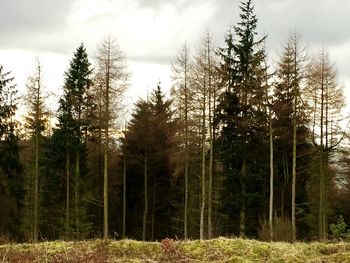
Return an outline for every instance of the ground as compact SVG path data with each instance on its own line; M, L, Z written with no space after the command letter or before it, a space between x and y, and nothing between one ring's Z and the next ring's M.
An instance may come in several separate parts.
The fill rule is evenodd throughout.
M175 241L171 239L166 239L159 242L142 242L130 240L114 241L104 242L100 240L72 242L55 241L53 242L44 242L36 244L9 244L0 246L0 262L70 262L82 263L87 262L173 262L179 263L184 262L290 262L296 263L301 262L350 262L350 243L343 242L326 244L320 243L273 243L261 242L254 240L219 238L207 241Z

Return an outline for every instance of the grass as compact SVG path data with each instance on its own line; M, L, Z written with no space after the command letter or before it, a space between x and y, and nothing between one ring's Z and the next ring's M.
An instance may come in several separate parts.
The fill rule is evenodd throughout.
M300 262L350 262L350 243L335 243L325 244L316 242L314 243L297 243L291 244L278 242L270 243L253 240L220 238L206 241L175 241L170 239L166 239L161 242L142 242L130 240L114 241L104 242L100 240L72 242L55 241L53 242L44 242L36 244L9 244L0 246L0 262L74 262L78 263L93 262L208 262L291 262L295 263Z

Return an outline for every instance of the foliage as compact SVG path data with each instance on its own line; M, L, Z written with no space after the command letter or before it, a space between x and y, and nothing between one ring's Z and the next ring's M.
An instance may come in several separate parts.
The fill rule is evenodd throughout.
M13 82L14 78L10 76L11 72L4 72L3 66L0 64L0 236L5 239L21 240L22 235L20 227L23 217L22 213L24 194L23 169L19 154L20 152L18 130L18 123L15 118L18 100L16 86Z
M342 215L339 215L335 224L331 224L329 227L331 232L332 237L337 240L342 239L350 240L350 230L344 220L344 219Z
M141 217L140 210L144 209L144 192L148 192L148 201L150 209L147 218L147 228L152 230L147 232L146 239L161 238L172 235L171 221L173 213L173 204L174 190L172 182L172 167L170 161L170 156L174 148L174 123L172 119L172 112L170 108L171 101L165 99L159 84L148 101L139 100L123 141L123 153L128 162L127 168L128 172L127 183L127 206L129 209L128 220L137 226L141 225ZM140 238L141 229L138 227L128 230L126 235ZM144 177L146 167L148 180L147 187L144 184ZM147 167L144 166L147 157Z

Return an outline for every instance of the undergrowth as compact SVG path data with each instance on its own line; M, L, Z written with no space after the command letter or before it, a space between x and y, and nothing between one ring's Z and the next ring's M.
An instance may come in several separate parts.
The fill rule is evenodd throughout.
M0 246L0 262L53 262L57 263L110 262L175 262L179 263L192 262L291 262L295 263L300 262L350 262L350 243L341 242L326 244L316 242L312 243L294 243L294 244L279 242L260 242L255 240L219 238L217 239L202 241L197 240L187 241L178 241L171 239L165 239L160 242L142 242L131 240L112 241L106 242L99 240L72 242L54 241L56 242L44 242L36 244L9 244Z

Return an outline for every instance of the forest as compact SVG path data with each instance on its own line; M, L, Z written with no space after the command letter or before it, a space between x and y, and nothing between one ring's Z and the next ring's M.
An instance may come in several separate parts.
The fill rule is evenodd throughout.
M310 55L299 32L292 32L286 40L276 61L272 63L265 46L269 36L260 34L252 0L243 0L239 6L239 22L227 28L223 46L217 47L209 30L200 37L195 49L186 42L175 53L171 64L173 85L167 88L156 82L146 98L141 98L133 105L124 106L124 95L128 87L129 76L126 57L115 38L109 35L98 44L96 57L90 58L83 42L74 52L64 75L63 95L54 114L49 111L47 95L43 84L44 74L39 60L28 79L25 96L19 96L15 76L0 64L0 242L35 242L46 240L122 239L127 238L146 241L168 239L210 239L221 236L230 237L236 236L271 241L350 239L350 161L348 116L344 115L346 103L343 86L338 83L336 67L325 48ZM25 105L25 118L19 118L20 102ZM132 110L131 116L127 117L126 108Z

